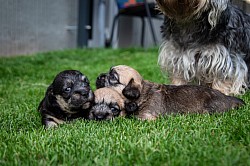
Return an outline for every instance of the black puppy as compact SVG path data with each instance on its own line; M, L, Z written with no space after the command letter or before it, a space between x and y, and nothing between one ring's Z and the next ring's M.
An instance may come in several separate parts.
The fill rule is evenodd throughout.
M80 72L76 70L66 70L59 73L55 78L53 82L47 89L45 96L39 105L38 110L41 114L42 118L42 123L46 128L51 127L55 127L65 122L65 121L69 121L78 118L87 118L89 113L89 109L94 101L94 96L93 92L90 87L88 78Z

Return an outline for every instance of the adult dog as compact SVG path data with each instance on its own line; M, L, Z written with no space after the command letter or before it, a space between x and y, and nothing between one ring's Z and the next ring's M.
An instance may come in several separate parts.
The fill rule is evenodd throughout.
M161 30L163 37L163 42L160 48L158 63L161 67L163 71L167 71L172 84L177 85L183 85L192 82L208 86L218 90L227 95L233 95L244 94L249 85L250 73L249 69L250 65L250 16L244 13L239 9L231 4L229 0L156 0L158 8L161 10L165 17Z
M75 70L66 70L61 72L55 77L53 82L47 89L45 96L39 105L38 110L42 117L42 124L47 128L51 127L55 127L65 122L65 121L69 121L78 118L88 118L89 110L92 105L94 101L94 96L92 91L90 87L88 78L79 71Z
M147 81L142 79L141 75L135 70L131 67L122 65L118 65L111 68L109 72L100 75L97 79L96 84L97 88L105 87L109 87L113 89L117 90L117 92L124 95L130 102L126 102L125 108L128 113L132 113L136 117L143 120L148 119L148 120L155 119L160 116L164 115L180 113L219 113L227 111L234 108L244 105L244 103L242 100L235 97L225 95L219 91L207 87L195 85L179 85L181 86L159 84Z

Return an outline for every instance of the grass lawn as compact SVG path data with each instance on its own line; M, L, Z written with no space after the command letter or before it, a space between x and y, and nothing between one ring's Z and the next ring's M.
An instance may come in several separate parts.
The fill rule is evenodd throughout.
M180 115L161 118L155 121L149 122L132 119L125 119L119 118L113 121L105 122L100 122L81 120L77 120L71 123L63 125L56 129L45 131L42 126L40 116L37 110L37 106L43 97L47 87L52 81L55 75L61 71L67 69L74 69L79 70L89 77L93 91L95 88L95 80L99 73L106 71L113 65L123 64L131 66L138 70L142 74L145 79L161 83L167 83L157 65L158 50L156 48L147 50L139 49L93 49L73 50L53 52L38 54L30 56L23 56L7 58L0 58L0 126L1 130L0 135L0 165L212 165L250 165L250 92L240 97L248 104L238 110L232 110L224 114L204 115Z

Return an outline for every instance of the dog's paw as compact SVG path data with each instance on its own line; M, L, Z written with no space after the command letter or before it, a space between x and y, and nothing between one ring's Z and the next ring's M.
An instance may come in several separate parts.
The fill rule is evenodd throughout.
M96 87L97 89L105 87L105 83L107 75L106 73L102 73L97 77L96 82Z
M138 110L139 107L138 106L136 102L128 102L126 103L125 104L125 110L127 114L131 114Z
M45 126L46 130L47 129L57 128L58 126L58 124L56 122L52 121L46 121Z

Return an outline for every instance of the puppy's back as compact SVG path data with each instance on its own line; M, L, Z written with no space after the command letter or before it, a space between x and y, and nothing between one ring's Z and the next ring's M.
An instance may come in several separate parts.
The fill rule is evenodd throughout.
M231 109L237 108L245 104L244 101L238 98L230 96L225 95L217 90L212 89L207 87L192 85L183 85L179 86L165 85L166 99L166 103L170 102L175 104L175 108L178 108L181 112L185 113L186 112L205 113L224 112Z

